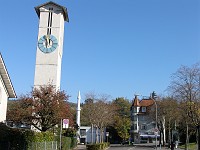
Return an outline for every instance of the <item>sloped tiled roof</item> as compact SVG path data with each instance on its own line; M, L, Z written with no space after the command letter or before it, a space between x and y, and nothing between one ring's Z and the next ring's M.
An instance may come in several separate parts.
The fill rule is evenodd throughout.
M145 107L150 106L154 104L154 100L152 99L142 99L139 104L140 106L144 106Z

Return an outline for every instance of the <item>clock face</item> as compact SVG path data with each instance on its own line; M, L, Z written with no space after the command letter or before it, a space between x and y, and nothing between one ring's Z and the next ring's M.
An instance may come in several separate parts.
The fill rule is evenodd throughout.
M41 37L38 42L38 46L41 51L45 53L50 53L54 51L57 47L58 46L58 42L55 36L51 35L45 35Z

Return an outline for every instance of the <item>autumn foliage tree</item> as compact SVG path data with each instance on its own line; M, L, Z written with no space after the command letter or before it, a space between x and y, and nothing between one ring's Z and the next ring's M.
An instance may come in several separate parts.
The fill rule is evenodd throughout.
M173 127L174 129L174 125L177 120L178 123L178 116L180 115L178 107L178 102L174 99L171 97L159 97L156 99L157 109L157 126L160 132L160 145L162 140L163 145L165 145L166 141L166 137L168 137L168 143L170 143L171 131ZM150 111L150 117L153 119L155 119L155 112L156 114L155 104ZM166 134L166 131L168 131L168 134Z
M181 102L185 106L181 108L184 109L184 113L187 114L187 117L185 117L185 122L186 120L187 124L191 122L196 128L197 129L198 137L198 150L200 150L200 65L198 64L196 64L191 67L183 66L181 66L172 76L172 80L170 86L169 85L169 90L175 98Z
M35 88L28 94L20 97L19 100L15 101L12 105L12 106L8 108L7 119L16 122L26 123L26 124L34 126L37 129L44 132L54 127L55 125L59 124L61 119L68 118L72 120L72 116L69 110L69 106L67 103L67 101L69 97L64 91L59 91L54 88L53 85L49 85L45 86L40 86L39 88Z

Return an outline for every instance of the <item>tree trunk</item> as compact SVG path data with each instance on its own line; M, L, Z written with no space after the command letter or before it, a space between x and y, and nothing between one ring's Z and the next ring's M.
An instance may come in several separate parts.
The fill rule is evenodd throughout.
M98 137L98 127L96 127L96 144L99 142Z
M186 122L186 139L185 150L188 150L188 144L189 140L188 131L188 124Z
M94 140L93 142L93 124L91 124L91 142L93 145Z
M169 121L168 134L168 148L170 148L171 142L171 134L170 129L171 131L170 126L170 121Z
M104 128L102 128L102 137L101 141L103 144L104 140Z
M198 150L200 150L200 125L197 126L198 139Z
M166 133L165 126L165 116L163 116L163 146L165 146L166 140L166 134L165 131Z
M102 127L100 127L100 143L102 143Z
M162 137L161 139L162 135L162 130L161 128L159 135L160 133L159 144L160 145L162 145L162 139L161 141Z
M101 143L105 142L104 141L104 127L102 125L101 130Z

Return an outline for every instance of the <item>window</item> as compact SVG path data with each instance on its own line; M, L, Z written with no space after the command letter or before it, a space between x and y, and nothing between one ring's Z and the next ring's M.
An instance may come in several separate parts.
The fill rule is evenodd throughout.
M146 112L146 107L142 107L142 112Z
M134 116L133 117L133 121L137 121L137 115L136 115Z
M141 122L142 121L146 120L145 119L145 116L144 115L140 115Z
M137 130L137 124L134 124L134 130Z
M86 129L80 129L80 135L82 136L86 136Z
M141 130L146 130L146 125L142 124L141 126Z

